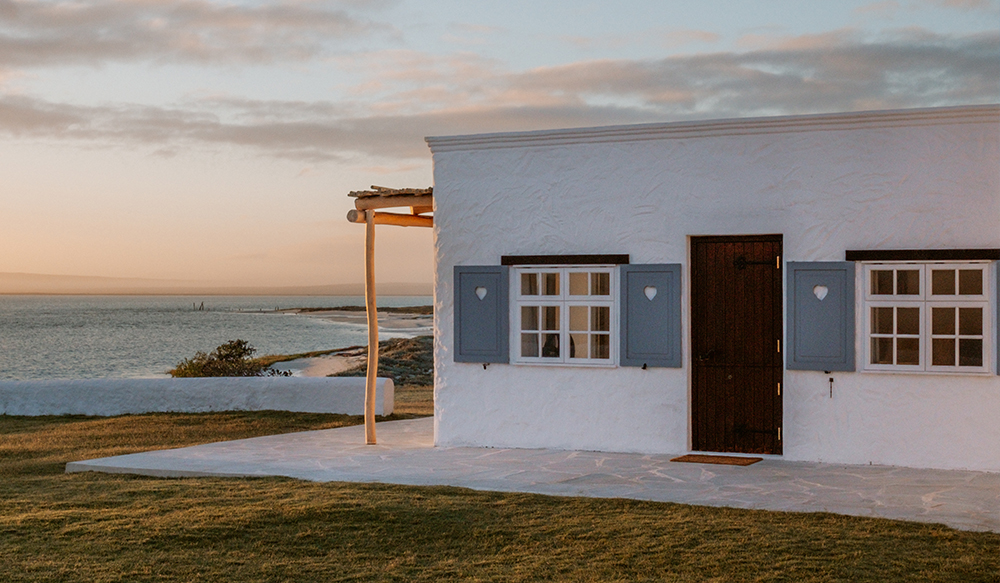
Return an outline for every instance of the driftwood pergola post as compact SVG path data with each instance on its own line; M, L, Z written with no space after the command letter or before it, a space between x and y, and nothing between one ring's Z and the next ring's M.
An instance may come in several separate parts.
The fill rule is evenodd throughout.
M368 445L376 444L375 416L376 394L376 383L378 367L378 326L375 278L375 224L406 226L433 227L433 218L425 215L433 211L432 189L394 189L372 186L370 191L356 191L348 194L355 199L355 209L348 212L347 219L353 223L366 223L365 262L365 287L368 334L368 348L365 401L365 440ZM409 207L409 213L376 212L375 209Z
M368 336L368 358L366 374L365 413L365 434L366 444L376 444L376 435L374 413L376 402L375 388L378 366L378 325L374 267L375 253L374 247L375 233L374 211L365 211L366 223L365 264L365 293Z

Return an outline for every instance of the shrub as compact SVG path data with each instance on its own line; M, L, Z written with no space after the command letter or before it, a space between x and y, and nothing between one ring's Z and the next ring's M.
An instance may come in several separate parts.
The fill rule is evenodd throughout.
M238 339L229 341L219 346L210 353L198 352L192 358L183 360L173 369L169 371L172 377L240 377L263 376L291 376L291 372L272 369L253 357L257 350L246 341Z

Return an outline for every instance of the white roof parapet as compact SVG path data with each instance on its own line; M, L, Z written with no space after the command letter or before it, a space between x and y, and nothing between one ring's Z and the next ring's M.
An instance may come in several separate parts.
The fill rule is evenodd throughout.
M1000 123L1000 104L963 106L764 117L741 118L562 129L447 136L433 136L424 138L433 153L453 151L612 142L619 142L770 133L824 131L882 127L977 123Z

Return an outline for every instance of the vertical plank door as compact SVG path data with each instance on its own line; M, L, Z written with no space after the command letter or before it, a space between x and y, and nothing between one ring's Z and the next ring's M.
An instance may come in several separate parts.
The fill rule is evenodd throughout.
M782 359L780 343L782 336L782 283L780 257L782 250L782 235L694 237L691 245L692 417L693 450L702 451L780 454L782 449L779 435L782 417L782 402L778 387L782 380Z

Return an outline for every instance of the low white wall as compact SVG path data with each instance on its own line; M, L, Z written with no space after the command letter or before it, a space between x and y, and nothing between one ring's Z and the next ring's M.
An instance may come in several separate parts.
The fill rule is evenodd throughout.
M275 410L359 415L364 413L365 381L363 377L290 378L285 377L219 377L213 378L0 381L0 414L33 416L42 415L97 415L101 416L155 412L187 412ZM376 385L376 415L390 415L394 405L394 384L390 378L378 378Z
M687 400L688 394L685 369L650 369L645 371L636 367L606 368L491 365L485 369L479 364L449 363L449 375L437 377L435 387L435 443L439 446L476 446L597 450L642 453L678 452L688 450ZM602 387L598 392L592 386Z
M996 376L969 376L914 374L785 371L784 458L789 460L816 461L831 463L893 465L921 468L964 469L1000 472L1000 393ZM828 378L834 378L832 397Z

